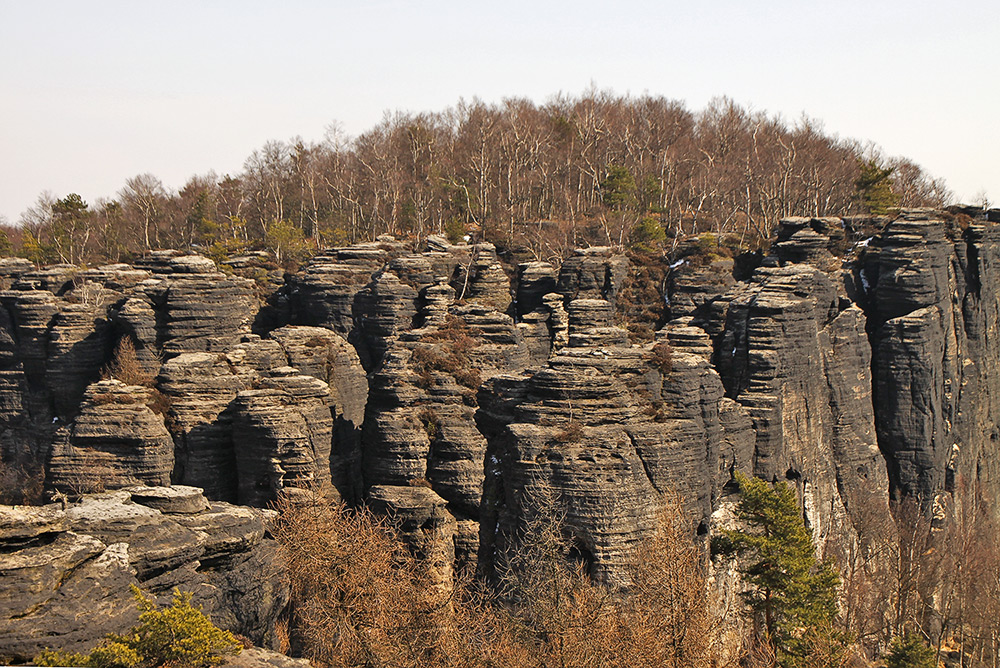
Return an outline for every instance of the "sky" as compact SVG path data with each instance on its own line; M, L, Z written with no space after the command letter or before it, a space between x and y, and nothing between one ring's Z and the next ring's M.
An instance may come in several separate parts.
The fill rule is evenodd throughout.
M698 111L717 95L794 122L804 115L821 122L827 133L877 144L887 156L906 156L945 181L961 202L1000 199L1000 2L991 1L847 0L832 2L746 0L572 1L383 0L258 2L254 0L101 1L0 0L0 216L13 223L45 190L60 198L74 191L89 202L115 196L128 178L148 171L176 190L196 174L238 174L247 156L270 139L320 141L331 124L354 136L377 124L388 111L441 111L462 99L498 102L507 97L526 97L541 103L558 94L577 95L592 87L620 94L665 96Z

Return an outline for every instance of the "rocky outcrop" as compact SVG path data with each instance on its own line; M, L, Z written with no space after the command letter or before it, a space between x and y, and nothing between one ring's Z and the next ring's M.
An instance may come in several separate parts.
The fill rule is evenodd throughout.
M561 331L564 337L543 369L525 375L499 375L484 385L476 418L489 443L481 517L480 571L489 578L497 558L513 545L519 523L541 499L555 499L577 552L597 578L617 582L638 541L652 528L662 495L680 495L693 528L707 532L714 499L722 485L722 461L748 457L749 421L738 406L724 400L722 383L704 353L708 336L689 334L694 352L670 349L666 341L641 347L629 345L627 333L614 326L614 304L600 296L613 295L620 262L605 251L578 255L558 281L573 297L562 312L563 301L546 298L555 335Z
M212 261L199 255L186 255L171 251L155 251L135 264L151 272L155 277L138 285L126 301L117 310L117 318L131 328L130 334L140 343L139 349L148 349L150 343L165 359L186 352L224 352L239 342L243 335L249 333L257 308L253 281L220 273Z
M275 500L278 491L286 486L304 486L332 482L344 498L355 501L360 493L360 456L358 435L367 392L357 356L339 336L325 329L290 327L275 331L273 340L250 335L226 354L185 353L165 363L157 382L169 400L170 427L175 439L177 460L173 479L186 484L203 484L210 498L263 506ZM314 375L304 374L287 365L293 359ZM322 377L332 379L334 392Z
M577 249L572 257L566 259L560 267L556 290L568 300L579 298L602 299L609 301L613 306L624 282L628 269L628 260L624 255L616 254L611 247L594 247L583 249Z
M137 620L138 612L128 586L133 583L167 603L174 586L193 593L195 600L215 624L241 634L266 647L278 647L277 625L284 614L289 599L273 542L264 536L268 512L207 502L196 489L138 488L85 497L65 508L56 505L33 508L0 506L0 570L4 586L0 590L0 660L27 662L44 649L87 650L105 634L123 632Z
M344 500L353 503L360 501L362 488L361 467L361 434L368 397L368 381L355 349L339 335L327 329L299 326L289 326L271 332L270 337L280 343L287 356L289 364L301 373L326 382L329 389L328 401L333 411L333 434L330 458L330 468L333 484Z
M996 497L999 354L995 331L1000 325L999 228L967 214L907 211L897 219L792 218L781 221L768 256L728 258L710 236L680 243L679 256L636 271L610 247L579 250L558 269L544 262L521 263L512 291L510 273L491 244L454 245L433 236L421 251L391 239L323 251L299 273L280 278L261 257L236 258L222 274L209 259L170 251L154 253L133 268L116 264L94 269L1 267L0 350L0 444L48 456L50 485L65 490L111 466L110 487L175 483L200 487L209 500L267 505L284 492L330 481L347 503L368 503L406 520L411 547L445 569L474 563L487 575L537 496L562 503L576 553L601 580L617 581L633 548L651 527L662 496L678 494L693 532L710 533L738 469L796 485L818 541L851 540L859 513L886 510L887 489L939 507L969 484ZM96 382L125 336L164 400L148 388ZM172 539L188 560L197 528L175 519ZM143 574L175 569L152 559L128 566ZM154 499L178 519L187 497ZM418 530L428 521L438 542L424 544ZM275 313L259 317L257 304L266 299Z
M913 209L888 225L883 234L871 240L857 265L856 284L868 314L875 380L874 395L878 440L887 461L894 494L919 499L926 508L947 493L959 494L976 486L990 498L997 498L1000 472L995 454L1000 420L997 385L1000 344L992 333L1000 326L1000 280L996 277L1000 261L1000 227L974 222L963 229L947 215Z
M292 324L325 327L346 337L354 327L353 306L356 294L370 282L373 274L387 264L390 259L406 252L406 245L387 238L382 241L326 250L313 258L302 271L290 277L289 300Z
M131 386L116 380L96 382L87 389L81 409L72 426L67 439L60 439L54 445L48 465L47 485L72 494L97 490L122 488L139 483L150 485L169 485L174 461L174 446L162 416L154 412L154 390L139 386Z
M456 556L456 536L459 528L456 520L446 508L447 502L426 486L373 486L369 492L368 503L373 512L384 517L399 532L399 536L425 569L440 601L446 601L454 588Z
M245 383L234 371L229 359L224 354L199 352L181 354L163 364L156 384L169 400L168 414L175 455L174 480L182 484L200 487L210 499L235 501L237 497L237 476L232 435L232 404L238 392L245 388Z
M308 488L330 482L330 454L333 426L327 384L310 376L301 375L292 367L278 367L259 380L257 389L243 390L236 395L233 412L233 435L238 483L238 500L243 505L265 506L276 501L280 490L286 487Z
M870 353L862 335L866 323L861 309L838 297L836 286L824 272L810 265L795 263L758 269L744 292L729 302L726 328L718 343L717 362L729 397L743 405L751 416L756 434L753 473L768 480L784 479L794 483L805 501L810 523L818 541L851 535L849 509L862 503L870 493L887 499L887 478L875 435L871 391Z

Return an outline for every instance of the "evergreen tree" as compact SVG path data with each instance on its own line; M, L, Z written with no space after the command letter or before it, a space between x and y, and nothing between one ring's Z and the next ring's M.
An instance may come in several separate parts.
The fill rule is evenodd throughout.
M773 485L737 472L736 477L742 494L735 513L745 529L723 531L713 542L713 552L732 558L739 557L739 569L750 590L743 595L749 607L763 617L765 631L776 650L780 665L788 667L815 665L814 652L821 644L830 654L830 647L840 644L832 624L837 612L837 592L839 577L831 565L817 560L811 536L805 524L793 489L783 483Z
M619 165L609 165L605 178L600 183L601 196L605 205L614 210L624 209L635 201L636 186L635 181L631 173L626 167Z
M889 210L899 205L900 197L892 191L893 182L890 177L895 170L891 167L881 167L877 160L871 159L860 163L861 174L855 182L857 193L863 206L873 215L888 215Z
M903 637L897 637L893 641L886 659L886 668L936 668L937 664L934 650L926 645L922 638L918 634L910 633Z

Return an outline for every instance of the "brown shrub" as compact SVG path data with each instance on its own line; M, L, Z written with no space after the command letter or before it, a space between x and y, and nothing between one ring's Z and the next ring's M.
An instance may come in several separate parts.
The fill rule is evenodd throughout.
M43 497L45 474L43 464L27 455L21 455L0 459L0 505L37 505L45 502Z
M508 553L496 591L459 582L451 599L442 602L426 572L387 525L364 510L352 511L316 492L305 499L285 498L279 505L279 518L273 529L287 563L293 595L292 637L301 640L303 653L317 665L334 666L452 667L557 668L604 666L610 668L683 667L717 665L703 566L677 504L669 504L649 538L636 546L628 586L615 590L596 583L586 576L584 565L572 558L574 542L565 530L555 504L544 497L528 511L516 546Z
M111 361L102 371L101 376L102 380L116 379L129 385L136 385L150 387L154 384L154 377L145 371L137 357L135 346L130 336L124 336L119 340Z
M430 583L423 571L386 525L365 510L351 510L342 505L330 504L322 494L316 492L308 500L292 502L288 498L278 504L280 516L273 530L287 562L294 603L294 632L300 636L305 656L320 665L337 666L398 666L402 668L445 665L441 652L442 616L447 611L433 602Z
M651 353L651 361L656 368L664 375L671 373L672 369L672 350L669 344L665 342L659 342L653 346Z
M132 395L126 393L108 392L101 392L91 395L90 400L92 404L97 405L120 404L132 404L137 403L136 398Z
M473 364L469 354L471 350L479 345L479 341L469 334L469 329L461 319L449 314L445 324L436 330L425 334L421 338L421 343L434 345L418 345L412 350L411 361L412 367L418 378L417 385L427 390L433 385L435 372L451 375L457 384L466 389L462 394L464 402L471 406L476 406L475 391L482 385L482 377Z
M564 429L556 433L554 440L559 443L577 443L582 440L584 433L583 429L580 423L571 419Z

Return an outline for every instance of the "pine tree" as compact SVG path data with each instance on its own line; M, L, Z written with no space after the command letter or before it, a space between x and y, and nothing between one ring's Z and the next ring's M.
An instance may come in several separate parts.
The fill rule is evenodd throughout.
M934 650L929 647L918 634L910 633L903 637L897 637L893 641L886 659L886 668L936 668L937 664Z
M860 163L860 175L855 182L856 190L863 206L873 215L887 215L889 211L899 205L900 197L892 191L893 182L890 177L895 170L891 167L881 167L878 161L872 159Z
M750 589L743 595L750 609L763 616L764 628L777 653L780 665L788 667L814 665L814 652L820 644L828 655L831 647L841 644L832 624L837 612L837 592L839 577L831 565L817 559L811 537L800 512L794 490L783 483L773 485L737 472L736 478L742 494L735 513L745 529L723 531L713 542L713 552L732 558L739 558L739 570Z

